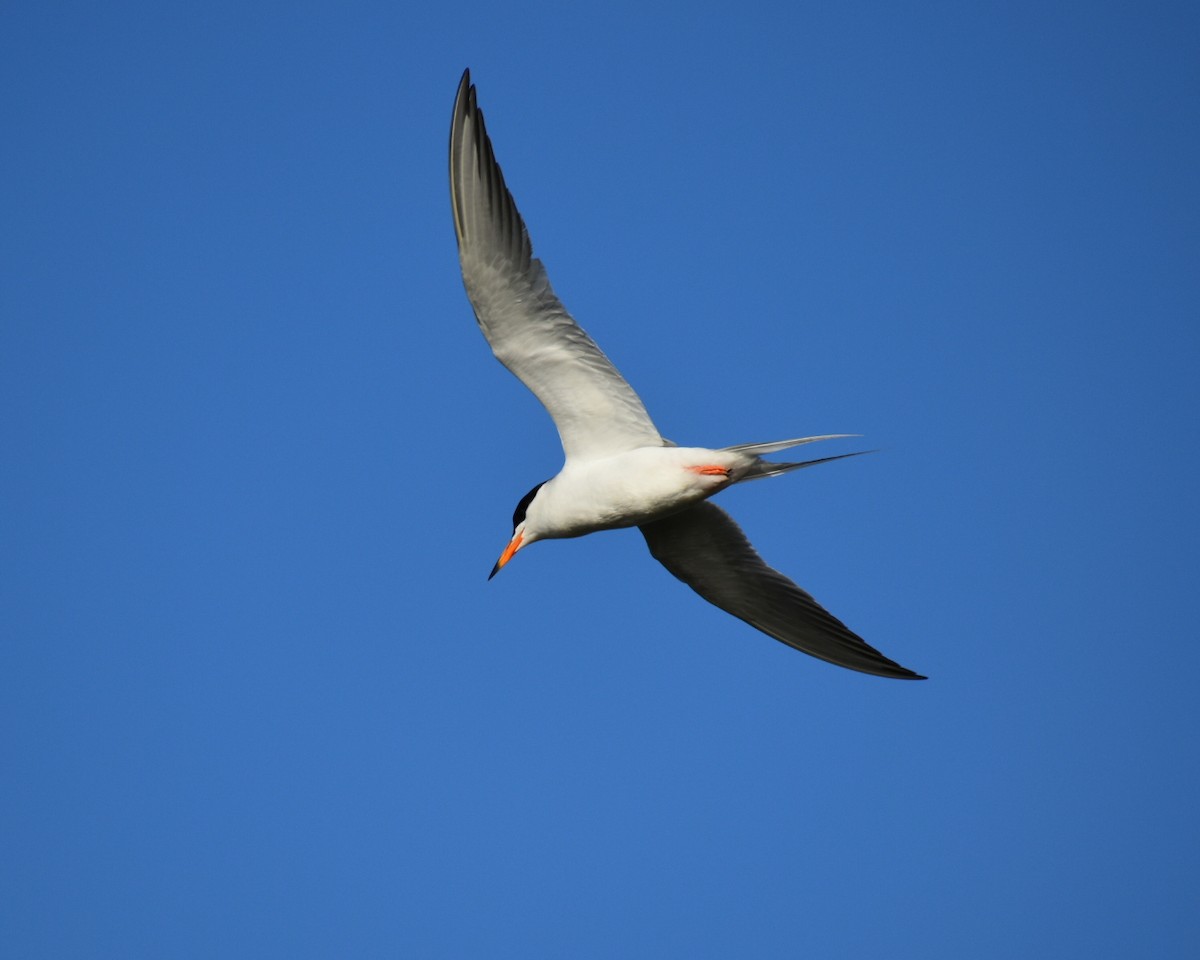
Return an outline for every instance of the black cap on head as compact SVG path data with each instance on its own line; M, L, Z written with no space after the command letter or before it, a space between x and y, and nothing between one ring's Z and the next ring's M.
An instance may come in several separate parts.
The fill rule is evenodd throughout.
M548 481L543 481L535 486L525 495L520 500L513 514L513 526L514 530L525 520L527 508L541 487Z

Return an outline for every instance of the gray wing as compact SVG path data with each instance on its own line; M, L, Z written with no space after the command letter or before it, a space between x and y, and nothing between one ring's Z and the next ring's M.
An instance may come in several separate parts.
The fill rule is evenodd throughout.
M708 601L776 639L807 654L850 669L890 678L925 679L880 654L824 609L806 591L764 563L736 523L720 508L706 501L683 511L640 527L652 555L674 575Z
M579 327L554 294L541 262L533 257L528 233L495 159L469 72L464 72L455 103L450 138L450 180L452 205L464 284L480 326L496 357L535 394L554 420L567 458L592 458L663 442L638 396L584 330Z

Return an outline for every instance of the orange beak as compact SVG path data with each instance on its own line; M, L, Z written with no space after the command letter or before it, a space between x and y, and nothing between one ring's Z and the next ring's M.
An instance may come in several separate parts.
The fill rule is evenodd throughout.
M516 533L505 549L496 563L489 575L488 580L492 579L509 561L522 546L523 538L523 534Z

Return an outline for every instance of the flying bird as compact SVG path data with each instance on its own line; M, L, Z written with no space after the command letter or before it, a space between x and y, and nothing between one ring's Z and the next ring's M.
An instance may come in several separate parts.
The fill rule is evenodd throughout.
M478 322L496 357L536 395L556 424L566 459L560 472L522 496L513 515L513 534L489 575L489 580L519 552L538 540L575 537L602 530L638 526L654 558L706 600L770 636L804 653L853 670L890 678L925 679L875 650L816 602L812 596L762 560L736 523L707 498L736 483L777 475L856 454L796 462L769 461L763 456L842 434L713 448L677 446L660 435L637 394L556 297L541 261L533 257L530 237L496 160L468 70L457 90L451 126L449 152L451 202L464 285Z

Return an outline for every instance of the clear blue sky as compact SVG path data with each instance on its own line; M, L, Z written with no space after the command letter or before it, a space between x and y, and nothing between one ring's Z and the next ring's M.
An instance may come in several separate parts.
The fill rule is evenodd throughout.
M1197 451L1200 386L1200 15L1193 4L1003 3L672 4L337 4L8 3L0 17L0 886L0 954L11 957L455 957L1192 958L1198 939ZM861 433L879 453L727 492L721 499L764 553L882 651L932 678L916 685L851 674L789 650L703 603L652 561L633 531L534 546L487 584L520 494L558 470L561 453L549 418L487 351L460 285L446 184L448 122L457 80L471 67L501 161L560 296L641 393L663 432L680 443L720 445L826 432Z

